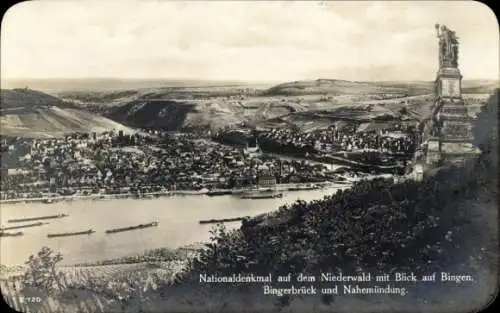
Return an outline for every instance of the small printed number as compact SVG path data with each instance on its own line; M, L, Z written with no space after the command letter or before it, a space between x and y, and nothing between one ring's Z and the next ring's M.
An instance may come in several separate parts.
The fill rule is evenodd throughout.
M21 304L22 303L24 302L29 303L38 303L42 302L42 299L39 297L24 297L20 298L20 300Z

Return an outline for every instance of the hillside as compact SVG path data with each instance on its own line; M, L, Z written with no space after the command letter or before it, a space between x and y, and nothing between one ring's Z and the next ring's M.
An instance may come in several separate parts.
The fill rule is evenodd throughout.
M1 104L1 109L9 109L25 107L29 107L34 105L55 106L69 105L62 100L54 96L38 91L30 89L13 89L11 90L3 89L0 90Z
M61 107L61 102L70 103L73 107L107 117L119 123L132 127L158 127L171 130L214 129L243 123L263 127L279 127L283 125L292 125L306 129L325 127L338 120L362 121L379 116L392 116L394 120L402 118L416 120L424 119L429 115L432 104L433 82L357 82L329 79L284 83L271 87L264 85L246 84L186 83L182 86L181 82L152 86L144 89L140 83L134 89L129 82L123 88L109 89L70 89L53 93L52 104ZM491 81L463 81L464 97L475 105L484 102L486 95L499 83ZM403 116L399 112L406 107L407 115ZM30 100L25 102L34 103Z
M377 95L382 99L421 95L425 94L429 94L433 92L434 84L432 81L396 82L387 81L373 82L360 82L330 79L318 79L310 81L298 81L285 83L274 86L264 91L264 94L271 95L280 95L285 96L302 95L321 94L338 95L342 94L355 95L369 95L367 94ZM481 80L464 80L462 85L463 93L490 93L499 86L499 81Z
M162 128L172 131L177 131L182 129L205 128L217 129L229 125L237 124L242 121L237 116L236 111L209 102L193 101L181 101L162 99L138 99L115 108L109 111L106 116L113 120L119 121L126 125L133 127Z
M272 127L278 127L286 125L292 125L304 131L312 131L318 129L323 129L328 127L333 124L344 123L359 123L377 121L384 122L396 120L400 120L403 116L395 110L394 111L383 106L374 104L362 104L358 105L350 105L338 106L330 109L316 110L307 110L300 112L296 111L288 114L265 120L254 124L263 128ZM414 120L418 119L416 116Z
M75 132L101 132L112 129L123 130L128 133L133 131L133 130L105 117L97 115L75 108L73 104L62 100L58 98L38 91L26 89L19 89L15 90L1 90L2 102L2 106L0 120L1 134L9 136L32 137L42 137L47 138L63 136L65 134Z
M398 112L376 104L342 105L333 105L329 102L322 102L317 99L301 99L274 97L251 97L239 100L220 98L201 100L137 99L120 106L113 107L106 113L107 117L133 127L154 127L165 128L169 130L206 129L216 130L226 126L236 125L241 123L263 127L278 127L284 123L304 129L310 129L311 123L316 127L327 127L336 121L365 121L380 118L394 119L401 117Z
M20 114L3 114L0 118L1 135L37 138L46 138L61 137L68 133L81 132L89 133L92 132L102 132L113 129L122 130L127 133L133 133L133 130L107 118L80 110L67 108L61 108L54 106L49 107L34 108L31 112L24 112Z
M199 128L217 129L221 127L244 123L257 126L272 127L279 126L285 119L287 124L293 124L300 128L304 126L310 128L303 123L315 123L325 118L317 114L326 112L328 122L320 124L326 126L337 120L365 120L382 115L399 116L398 109L402 106L398 101L399 108L384 108L382 103L378 104L377 101L393 100L394 96L402 101L404 94L341 94L328 97L321 95L281 96L265 94L254 89L228 86L209 89L205 88L173 88L152 90L148 92L134 93L130 91L125 91L108 96L116 96L115 100L106 99L102 108L104 115L118 122L134 127L160 127L172 130ZM107 97L102 93L100 97ZM359 82L360 87L365 85ZM121 100L125 103L118 104Z

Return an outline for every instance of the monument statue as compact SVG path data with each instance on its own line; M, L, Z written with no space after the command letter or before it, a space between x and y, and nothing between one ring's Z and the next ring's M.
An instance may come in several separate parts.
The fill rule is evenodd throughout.
M472 124L471 119L468 115L467 107L462 97L461 84L462 76L458 67L458 50L459 42L455 32L440 24L435 24L438 40L439 38L439 67L435 84L435 103L431 118L427 121L426 128L427 139L425 140L426 162L432 166L447 163L463 162L463 160L476 156L479 150L471 144Z
M447 67L458 67L458 44L459 46L458 38L455 33L455 32L449 29L444 25L435 24L435 26L439 40L439 54L440 68Z

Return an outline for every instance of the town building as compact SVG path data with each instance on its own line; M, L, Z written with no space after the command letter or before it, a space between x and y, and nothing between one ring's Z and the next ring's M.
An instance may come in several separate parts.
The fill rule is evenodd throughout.
M274 176L270 173L266 173L258 176L258 183L259 187L268 187L276 185L277 181L275 176Z

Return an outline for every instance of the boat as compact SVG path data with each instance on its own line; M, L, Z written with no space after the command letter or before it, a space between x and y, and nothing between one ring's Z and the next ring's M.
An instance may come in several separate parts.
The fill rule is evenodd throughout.
M24 228L39 226L41 226L49 223L37 222L37 223L27 224L23 225L13 226L4 227L0 228L0 231L15 229Z
M284 197L282 193L268 192L252 192L250 193L244 193L240 195L240 198L245 199L265 199L280 198Z
M232 222L241 221L249 217L238 217L236 218L219 219L201 220L200 219L199 224L208 224L217 223Z
M212 191L208 191L206 194L209 196L214 196L231 195L233 193L232 190L216 190Z
M13 223L23 222L40 220L50 219L54 219L59 218L66 217L69 215L65 214L59 214L55 215L46 216L36 217L27 218L15 219L11 219L6 222Z
M308 184L304 186L292 187L288 188L289 191L302 191L313 190L320 189L320 187L316 185L312 184Z
M89 230L77 232L64 233L54 234L48 234L47 236L48 238L59 237L71 236L84 235L89 235L93 233L95 233L95 231L91 229L89 229Z
M9 233L2 231L0 231L0 237L9 237L22 236L23 234L23 232Z
M150 222L152 223L142 224L121 228L107 230L104 232L108 234L112 233L116 233L121 232L134 230L141 229L158 226L158 222Z

